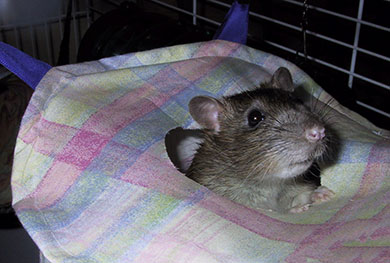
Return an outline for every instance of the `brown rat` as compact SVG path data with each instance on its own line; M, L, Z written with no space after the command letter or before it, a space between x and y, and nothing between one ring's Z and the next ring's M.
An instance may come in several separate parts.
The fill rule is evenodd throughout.
M315 160L322 157L326 150L329 139L325 129L325 124L321 117L312 111L291 93L294 89L291 74L286 68L279 68L274 74L269 82L263 83L259 88L219 99L205 96L199 96L192 99L189 104L190 115L203 127L204 135L203 140L186 174L190 178L207 187L211 190L234 201L256 209L269 209L281 212L301 212L307 210L311 204L329 200L335 193L323 186L319 187L315 184L305 180L303 176L312 165Z

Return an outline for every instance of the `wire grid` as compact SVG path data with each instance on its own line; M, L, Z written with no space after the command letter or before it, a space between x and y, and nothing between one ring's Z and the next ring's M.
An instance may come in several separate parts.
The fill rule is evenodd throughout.
M66 8L67 0L57 0L62 2L62 7L58 12L58 16L52 17L40 18L27 23L0 25L0 40L10 44L27 53L52 65L55 65L60 44L63 34L64 21L66 17ZM354 40L352 44L314 31L307 30L305 33L311 36L336 45L344 47L352 51L351 59L348 67L341 66L310 54L306 57L312 61L342 73L348 75L348 87L352 89L354 85L354 80L362 80L384 90L390 91L390 86L371 77L356 72L357 54L363 54L381 60L390 70L390 57L372 51L359 46L361 27L363 25L370 28L381 31L388 35L390 40L390 27L388 27L363 20L363 14L365 5L364 0L356 0L359 1L358 11L355 17L343 14L312 5L307 6L311 10L351 22L355 24ZM119 5L121 1L115 0L73 0L72 23L72 30L70 48L70 63L75 62L76 53L82 36L90 25L98 16ZM199 5L197 0L192 0L192 10L186 10L178 7L177 1L167 0L146 0L145 3L150 2L160 6L192 17L192 24L197 25L199 21L204 21L216 27L222 23L211 16L203 16L198 14ZM276 18L250 11L250 17L278 25L296 32L302 32L302 27L287 22L280 18ZM299 56L304 57L303 52L297 52L297 50L277 41L264 39L264 42L276 48ZM357 100L357 104L390 120L390 112L386 110L380 109L363 101ZM202 1L212 4L221 8L226 12L231 5L232 1L206 0ZM279 0L294 6L303 7L303 2L295 0Z
M307 29L306 34L310 35L328 42L345 47L352 50L351 60L348 68L343 67L316 57L309 55L308 59L325 66L348 75L348 87L352 89L355 79L362 80L386 90L390 91L390 86L382 82L356 72L357 55L360 53L379 59L386 63L390 70L390 57L359 47L360 34L362 25L387 33L390 39L390 28L367 21L363 20L364 0L359 0L358 12L355 17L350 16L339 13L312 5L307 6L309 9L347 21L355 23L354 39L353 44L348 43ZM167 8L192 16L195 25L197 20L201 20L219 26L221 22L216 21L206 16L202 16L197 13L197 1L193 0L193 8L191 12L180 8L168 2L173 1L149 0L149 1ZM291 24L277 18L268 16L250 11L250 17L254 17L264 21L270 22L298 32L302 32L302 27ZM276 48L304 57L303 53L277 42L265 39L266 43ZM373 111L385 117L390 119L390 113L367 104L361 101L357 100L357 104L371 111ZM231 3L224 2L216 0L207 0L206 2L226 8L230 8ZM297 6L303 6L303 2L292 0L279 0Z

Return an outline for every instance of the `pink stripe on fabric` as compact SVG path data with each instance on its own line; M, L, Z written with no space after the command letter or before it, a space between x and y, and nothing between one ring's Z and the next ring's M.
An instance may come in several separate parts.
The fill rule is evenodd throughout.
M32 142L36 137L39 133L39 129L36 128L39 123L40 118L42 118L41 114L36 114L29 120L21 126L19 132L18 137L28 144Z
M109 238L113 228L118 224L122 216L133 208L137 203L137 199L142 198L145 194L144 189L140 188L137 189L129 184L123 185L123 188L119 187L120 182L113 182L110 187L106 188L94 201L84 208L82 213L68 224L56 229L56 238L63 246L72 246L72 243L78 245L77 249L82 248L84 250L88 250L92 251L97 248L93 247L103 244L102 240Z
M182 238L180 236L164 233L155 235L152 242L149 243L146 249L143 249L133 262L140 262L138 263L151 262L183 262L194 263L203 262L207 258L218 259L219 262L235 262L232 255L226 255L215 251L200 242L197 242L192 239ZM179 261L174 251L180 252L180 259Z
M303 238L311 232L318 225L300 225L282 222L282 221L272 218L257 211L235 203L225 198L212 194L212 195L199 203L201 207L211 211L224 218L242 227L263 237L273 240L293 243L297 243L301 242Z
M390 225L386 226L380 227L369 237L374 240L385 238L388 239L390 238Z
M153 189L167 195L178 196L178 189L181 191L179 195L186 196L190 189L183 187L187 184L189 179L179 172L176 169L168 160L158 158L146 152L139 156L137 160L123 175L120 179L124 181L150 189Z
M162 70L152 78L148 82L153 84L157 91L147 98L159 107L161 107L175 95L187 88L190 87L191 83L172 68L176 65L176 63L171 67L167 67Z
M59 153L56 158L58 160L75 166L82 170L86 168L97 155L101 152L102 148L106 145L109 140L109 138L93 132L81 130L72 138L62 152Z
M49 170L36 188L34 192L29 195L26 199L34 200L33 203L24 201L17 203L15 208L20 212L25 209L43 209L51 206L57 203L62 198L65 193L74 183L81 174L81 170L70 164L64 163L59 161L55 161L52 166Z
M150 81L156 85L154 86L145 83L141 88L133 90L93 115L84 125L82 129L88 130L111 137L115 136L116 133L131 123L159 107L163 106L171 97L184 89L189 85L184 79L181 81L179 76L175 76L169 75L167 71L163 71L158 74ZM163 86L169 83L167 87Z
M83 125L83 129L95 132L112 138L117 132L135 120L156 108L156 105L144 98L149 96L156 91L154 87L148 84L145 84L141 87L130 91L123 96L112 103L101 109L96 113Z
M196 52L193 57L193 58L197 58L201 57L210 56L219 57L217 56L223 57L227 57L239 48L241 47L241 45L237 43L233 42L223 41L213 41L211 42L206 42L201 45ZM222 46L221 42L223 42Z
M223 57L206 57L202 59L191 60L187 60L176 63L172 65L172 68L176 70L176 72L182 76L183 77L192 82L196 81L201 78L205 76L211 71L219 65L225 58Z
M78 129L65 125L52 122L45 119L41 118L30 130L26 135L20 137L25 143L33 145L34 150L42 154L47 155L52 155L57 153L62 150L68 141L77 133Z
M373 259L371 262L380 263L384 262L387 263L389 263L388 262L390 258L390 251L389 247L385 247L379 252L381 253L377 253L378 256L374 258Z
M333 216L330 222L336 222L343 221L347 220L351 213L351 210L358 211L364 206L365 202L363 198L371 194L374 194L383 184L385 177L390 175L390 161L383 158L389 158L390 154L390 147L389 143L385 142L380 142L372 146L367 162L366 168L363 175L361 180L359 189L356 194L352 198L353 202L348 203Z
M373 146L369 157L365 172L360 183L360 188L353 198L354 201L349 202L334 215L328 222L323 224L316 230L306 237L299 248L287 258L289 262L295 262L310 257L319 259L324 258L328 260L338 260L341 262L352 262L357 254L361 253L361 247L351 247L345 248L343 243L354 241L359 241L362 235L370 236L377 231L381 226L386 225L390 214L390 208L385 208L378 214L368 219L360 219L356 218L358 212L367 207L367 199L363 198L376 193L383 183L384 178L390 170L390 166L388 160L382 159L390 156L390 147L383 147L382 143ZM378 206L387 202L386 197L376 201ZM377 253L377 248L368 247L364 250L374 250L373 254ZM342 257L342 261L337 255L337 252ZM334 254L328 254L331 250Z
M291 262L307 256L320 259L325 257L328 261L337 262L352 262L353 258L360 253L363 248L375 254L376 247L364 246L351 246L345 247L345 244L351 242L360 242L365 243L361 241L362 236L370 236L375 232L383 225L388 225L388 219L390 212L390 207L385 207L381 212L369 219L365 219L353 218L354 214L349 215L352 217L347 221L336 223L329 223L323 224L319 230L313 231L313 235L308 236L304 243L290 256ZM348 250L348 254L344 252Z
M208 222L197 229L196 235L192 234L192 239L196 239L198 237L202 237L203 239L210 240L217 235L214 230L207 235L211 234L211 236L207 236L203 235L203 233L222 220L219 216L215 216L213 220L210 220L210 213L207 212L205 213L206 210L202 210L188 209L188 212L183 215L179 221L169 227L166 231L166 235L176 236L180 236L184 234L185 237L185 231L183 234L183 230L186 231L193 220L197 222ZM226 222L223 224L230 224L230 222Z

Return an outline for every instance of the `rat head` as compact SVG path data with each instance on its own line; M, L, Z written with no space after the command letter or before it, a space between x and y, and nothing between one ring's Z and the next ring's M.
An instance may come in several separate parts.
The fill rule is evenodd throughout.
M252 177L263 178L290 178L304 173L312 164L314 160L322 155L326 148L325 126L321 119L298 99L292 95L293 89L293 83L289 71L285 68L279 68L274 74L270 82L262 84L260 88L220 99L204 96L194 97L189 104L190 114L205 130L205 139L196 156L194 162L201 163L215 164L216 170L223 170L225 174L230 172L244 178Z

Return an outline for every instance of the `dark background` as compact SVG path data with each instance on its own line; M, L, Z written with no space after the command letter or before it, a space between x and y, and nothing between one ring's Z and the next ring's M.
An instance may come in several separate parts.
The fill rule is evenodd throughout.
M71 13L77 11L85 1L75 0L71 11L67 0L65 8L69 15L64 12L62 41L51 41L55 48L51 65L75 62L72 57L79 62L120 54L185 43L210 40L218 26L198 18L196 26L192 25L192 17L147 0L131 1L121 4L122 1L106 0L97 0L89 1L92 7L89 11L89 15L95 22L88 28L78 25L78 30L82 32L79 46L73 47L70 43L73 37L72 27L73 19L86 19ZM339 70L350 70L353 51L350 47L327 41L312 34L307 34L306 45L307 55L334 65L340 69L333 69L309 59L305 59L303 55L304 44L302 31L293 29L252 15L249 22L248 46L280 56L296 64L309 74L315 81L342 104L364 116L379 127L390 129L390 118L361 106L355 101L361 101L390 115L390 62L358 51L356 55L355 73L386 85L387 89L354 77L352 87L348 86L349 75ZM354 45L356 22L326 14L314 9L308 9L304 18L303 16L304 6L280 0L251 0L250 11L275 19L299 28L305 26L307 30L341 41L349 45ZM364 3L363 20L383 27L387 30L381 30L362 24L358 47L390 58L390 0L366 0ZM29 262L38 262L38 249L28 235L18 223L16 218L12 213L0 214L0 263ZM308 0L308 4L354 18L358 16L359 0L328 1L320 0ZM221 23L229 8L204 0L197 0L197 11L199 15ZM192 12L192 0L165 0L164 2L185 10ZM1 41L12 42L12 34L24 34L23 28L10 34L3 27L0 31ZM22 50L32 55L46 52L46 48L36 43L35 52L27 52L27 44L19 43ZM288 48L291 52L275 47L271 42ZM234 1L224 0L229 6Z

